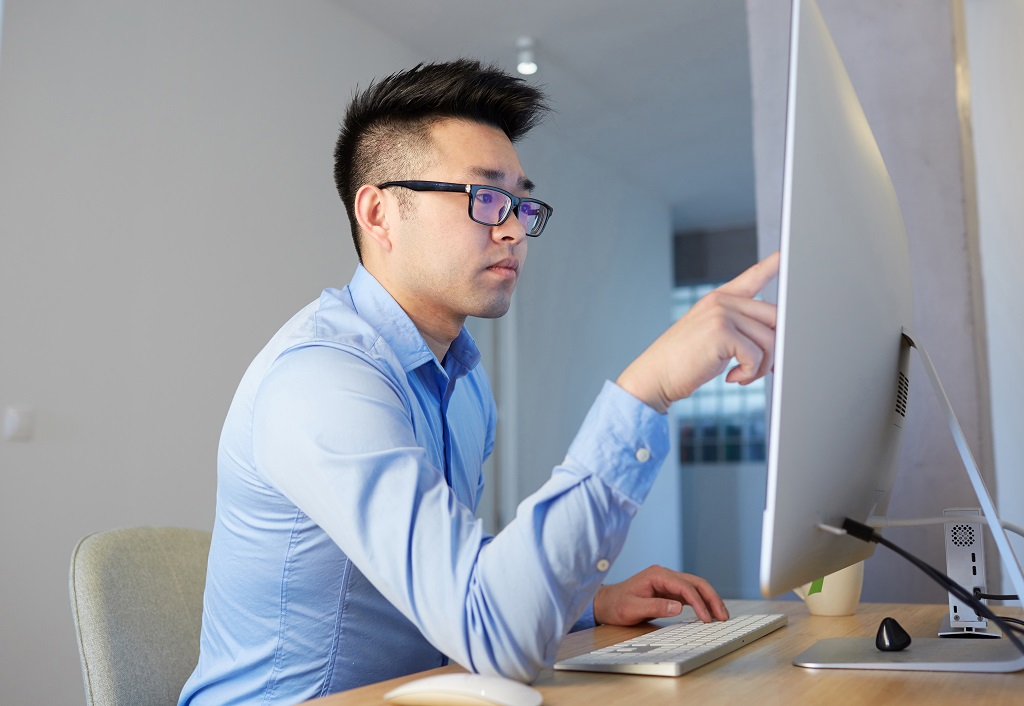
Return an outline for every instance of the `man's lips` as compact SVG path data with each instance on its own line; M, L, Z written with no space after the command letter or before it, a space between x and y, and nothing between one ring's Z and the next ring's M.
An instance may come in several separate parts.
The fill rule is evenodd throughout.
M519 261L514 258L506 258L489 266L487 269L501 273L507 273L510 271L514 274L518 274L519 266Z

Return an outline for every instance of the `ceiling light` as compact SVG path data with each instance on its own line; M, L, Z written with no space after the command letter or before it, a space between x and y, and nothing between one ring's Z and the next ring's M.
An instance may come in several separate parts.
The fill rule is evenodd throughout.
M535 60L533 49L534 45L532 38L524 36L517 41L517 70L520 74L527 75L531 75L537 72L538 66Z

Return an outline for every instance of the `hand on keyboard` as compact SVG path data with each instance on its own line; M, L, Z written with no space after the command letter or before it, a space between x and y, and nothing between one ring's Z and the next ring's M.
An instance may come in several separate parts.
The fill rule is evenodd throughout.
M674 571L658 566L651 566L621 583L601 587L594 599L594 613L597 624L630 626L658 618L674 617L680 614L684 605L691 605L698 618L705 622L728 620L729 615L723 601L709 583L701 577Z

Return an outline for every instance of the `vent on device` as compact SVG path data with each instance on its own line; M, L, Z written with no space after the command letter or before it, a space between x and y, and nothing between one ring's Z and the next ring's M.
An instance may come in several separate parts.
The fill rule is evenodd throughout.
M900 371L899 376L898 387L895 411L902 416L906 417L909 389L909 381L906 375Z
M971 525L963 524L953 525L951 532L951 541L954 546L961 547L968 547L973 545L975 541L974 530Z

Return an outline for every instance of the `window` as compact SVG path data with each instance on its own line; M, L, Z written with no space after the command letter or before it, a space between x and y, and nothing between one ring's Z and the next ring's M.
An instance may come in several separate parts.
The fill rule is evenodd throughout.
M678 424L680 463L687 465L765 461L766 413L766 386L763 378L747 386L726 383L724 374L709 382L688 398L677 402L672 407L672 413ZM705 284L678 286L673 291L672 308L673 320L680 318L703 296L718 285Z

